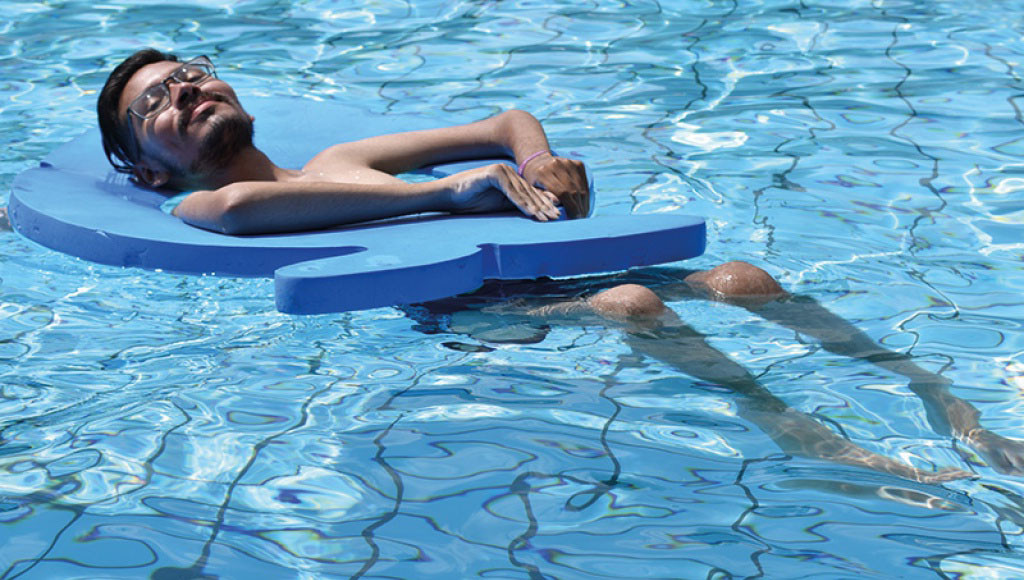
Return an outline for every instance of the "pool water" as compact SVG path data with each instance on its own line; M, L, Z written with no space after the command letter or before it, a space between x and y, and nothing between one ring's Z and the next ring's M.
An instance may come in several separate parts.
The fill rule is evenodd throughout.
M1001 473L932 424L904 376L825 349L809 334L767 321L753 310L702 300L672 299L670 307L712 346L750 371L766 391L862 447L927 471L956 466L978 477L934 485L786 452L745 411L750 399L684 372L682 341L666 356L647 356L629 330L615 323L555 321L545 327L502 317L501 302L433 322L397 307L306 318L276 313L269 280L185 276L95 265L47 250L6 229L0 234L0 578L470 578L1014 578L1024 575L1024 480ZM951 392L980 409L983 426L1022 439L1024 191L1024 23L1017 3L933 1L593 2L388 1L4 2L0 26L0 205L6 205L13 177L94 124L95 97L109 70L130 52L150 45L186 56L208 54L240 94L300 97L358 104L379 115L484 116L516 106L539 116L556 148L586 160L598 189L597 214L683 212L708 216L709 248L704 258L635 274L667 289L682 271L742 258L766 269L791 291L820 304L883 346L952 381ZM595 283L576 280L570 290L583 293Z

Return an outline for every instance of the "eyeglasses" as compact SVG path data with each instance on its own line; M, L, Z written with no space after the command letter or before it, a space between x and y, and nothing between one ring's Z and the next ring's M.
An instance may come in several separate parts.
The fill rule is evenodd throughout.
M211 61L205 56L200 56L186 62L158 84L151 86L144 91L129 104L127 115L129 141L132 147L129 164L131 167L138 159L141 148L137 138L131 117L133 115L144 121L155 116L168 107L171 103L169 84L187 82L196 85L202 84L211 78L216 78L215 68Z
M190 83L196 85L201 84L212 78L216 78L215 68L211 61L205 56L199 56L185 63L171 74L159 83L148 88L132 101L128 108L128 113L133 114L142 120L151 118L158 114L170 105L170 92L169 85L173 83Z

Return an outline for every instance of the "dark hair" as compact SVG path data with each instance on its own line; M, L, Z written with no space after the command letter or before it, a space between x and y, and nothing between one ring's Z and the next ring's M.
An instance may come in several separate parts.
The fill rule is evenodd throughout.
M177 56L150 48L138 51L121 63L113 70L100 93L97 104L98 119L104 150L109 161L117 171L130 174L136 161L134 152L119 104L124 88L135 73L147 65L165 61L178 62Z

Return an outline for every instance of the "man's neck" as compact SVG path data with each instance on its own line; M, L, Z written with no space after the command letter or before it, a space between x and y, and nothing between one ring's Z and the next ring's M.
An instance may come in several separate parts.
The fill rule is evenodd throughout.
M253 145L240 151L227 166L197 180L197 186L192 189L217 189L233 183L245 181L285 181L296 178L301 172L282 168L273 163L267 155Z

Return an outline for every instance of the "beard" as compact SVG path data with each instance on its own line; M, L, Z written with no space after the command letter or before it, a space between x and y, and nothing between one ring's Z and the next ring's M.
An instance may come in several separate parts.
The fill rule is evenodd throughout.
M209 126L207 132L198 145L198 154L188 172L195 176L210 175L228 166L238 153L252 146L253 142L254 129L252 121L245 115L237 112L229 116L212 116L208 121Z

